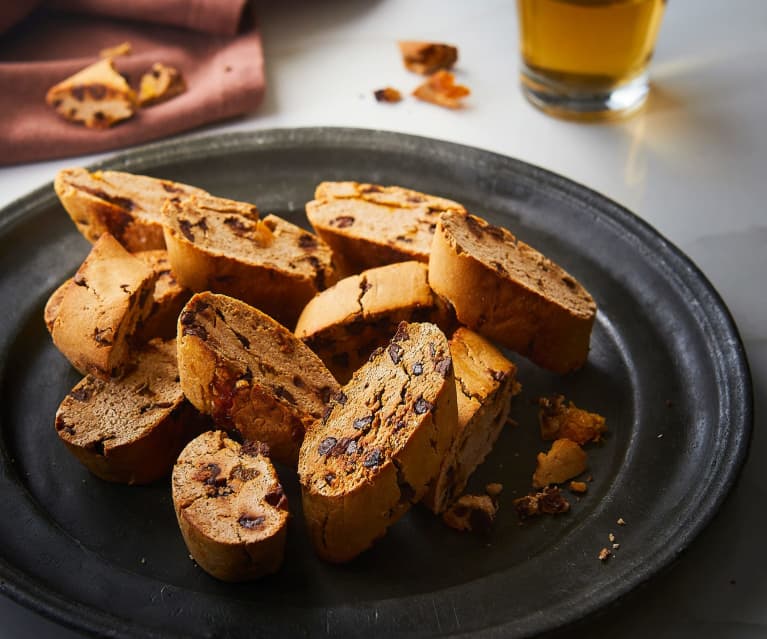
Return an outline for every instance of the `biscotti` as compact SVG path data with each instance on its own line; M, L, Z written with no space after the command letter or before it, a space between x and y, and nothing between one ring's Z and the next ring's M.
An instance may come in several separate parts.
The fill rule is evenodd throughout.
M138 258L130 254L109 234L104 234L96 243L74 276L70 285L64 288L51 332L54 344L78 371L105 379L119 375L122 365L128 360L130 340L137 328L147 317L151 309L156 273Z
M591 296L575 279L556 264L503 228L494 226L475 216L451 210L440 217L431 250L429 262L429 283L434 290L452 303L459 321L487 337L527 357L540 366L558 373L573 371L584 364L588 356L590 336L596 313L596 306Z
M232 582L249 580L277 571L283 560L287 528L288 512L287 499L264 446L256 442L247 442L242 446L220 430L203 434L188 444L179 457L172 474L172 497L178 523L187 548L198 565L217 579Z
M447 339L435 324L403 323L387 346L374 352L370 359L332 399L322 419L308 431L301 449L298 468L301 484L304 515L314 548L320 557L333 562L347 562L369 547L425 494L454 438L457 424L455 379Z
M331 247L339 272L343 275L350 275L371 268L397 262L412 260L427 262L436 223L440 213L449 210L464 211L463 206L456 202L396 186L383 186L353 182L322 182L316 188L315 199L306 204L307 217L319 236Z
M255 207L243 203L210 196L197 196L168 201L165 206L165 237L173 270L180 284L196 292L208 290L232 296L258 308L287 326L293 327L305 304L319 291L334 283L336 278L330 249L316 236L280 218L271 215L259 221Z
M516 366L489 342L471 330L461 327L455 331L449 343L455 373L457 396L458 428L454 442L444 459L436 479L422 502L435 513L442 513L461 495L471 475L490 452L508 418L512 396L518 394L521 388L516 379Z
M55 425L58 435L69 450L95 475L108 481L130 484L145 484L167 476L184 445L201 432L207 423L185 399L179 385L175 341L154 340L133 355L126 375L119 379L105 381L89 375L79 382L63 400L56 414Z
M107 57L85 68L54 86L47 93L45 102L54 107L59 115L67 120L81 123L90 128L106 128L120 121L132 117L137 107L136 95L127 82L116 70L111 59Z
M152 298L152 305L147 317L138 328L137 337L138 341L147 341L152 338L159 337L167 339L176 336L176 328L178 317L183 307L192 295L191 291L179 284L171 268L167 252L163 250L139 251L134 254L154 271L157 277Z
M206 292L194 295L180 315L178 326L178 354L181 383L184 393L198 410L211 416L218 427L237 432L244 439L262 441L269 444L274 460L294 466L305 430L322 415L329 397L339 389L339 385L318 357L290 332L270 317L240 301L223 295Z
M105 232L110 233L130 252L165 248L162 225L162 207L166 199L204 193L201 189L176 182L118 171L100 171L90 172L83 168L68 168L58 172L54 181L54 188L62 205L84 237L93 243Z
M295 332L322 360L340 383L345 384L376 348L387 342L401 321L429 321L437 324L445 331L449 331L453 322L452 311L428 286L426 265L420 262L408 261L367 270L360 274L347 277L317 295L307 304L297 322Z

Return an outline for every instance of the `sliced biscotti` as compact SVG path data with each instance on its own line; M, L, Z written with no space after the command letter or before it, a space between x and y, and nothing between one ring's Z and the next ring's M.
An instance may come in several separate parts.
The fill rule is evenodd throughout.
M293 326L305 304L318 292L337 281L330 249L316 236L272 214L259 221L255 207L243 203L210 196L196 196L168 201L165 206L165 237L173 270L181 284L196 292L208 290L229 295L257 307L287 326Z
M163 249L165 245L162 226L162 207L166 199L204 193L201 189L176 182L118 171L91 171L77 167L60 170L54 179L54 188L61 203L83 236L93 243L104 233L109 233L131 252L155 249Z
M346 383L377 347L385 345L401 321L431 321L448 332L454 320L451 309L428 286L426 264L414 261L407 261L367 270L360 274L347 277L314 297L304 309L296 325L295 334L317 353L339 382Z
M462 494L471 475L491 450L508 418L512 396L518 394L521 388L516 379L516 366L488 341L469 329L462 327L455 331L449 343L454 367L457 395L458 429L456 437L443 461L437 478L422 502L435 513L442 513Z
M135 351L124 377L107 381L88 375L76 385L63 400L56 414L55 425L58 435L69 450L95 475L108 481L131 484L144 484L162 478L169 473L179 453L187 442L200 433L207 423L185 399L179 385L175 340L153 340L139 351Z
M152 307L152 298L157 274L141 260L127 252L110 234L104 234L96 243L72 279L72 283L63 289L51 333L54 344L78 371L106 379L118 375L129 356L130 341L140 323L146 319Z
M201 435L188 444L179 457L172 474L172 500L181 532L188 549L197 564L212 576L224 581L237 582L256 578L277 571L283 560L287 528L288 512L287 499L267 453L267 447L255 442L237 443L221 431L212 431Z
M475 216L450 210L439 218L429 261L429 282L433 289L452 303L459 321L478 332L527 357L537 364L558 373L565 373L581 367L587 359L591 331L596 313L596 305L590 294L570 275L556 264L503 228L494 226Z
M425 494L454 438L457 423L455 379L447 339L435 324L403 322L387 347L378 349L352 379L331 401L322 419L308 431L301 449L298 468L302 490L303 511L313 545L319 556L333 562L348 561L369 547L416 502Z
M191 291L179 284L171 268L167 252L163 250L139 251L135 255L153 270L157 277L152 298L152 306L147 317L139 326L137 338L141 341L147 341L152 338L157 337L167 338L175 337L178 317L183 307L192 295Z
M180 315L178 326L178 356L182 390L194 406L204 413L209 414L220 428L238 432L243 439L263 441L269 445L274 460L295 466L305 430L322 415L329 397L339 389L339 385L318 357L289 331L266 314L238 300L223 295L206 292L193 296Z
M464 206L450 200L395 186L384 186L353 182L323 182L317 186L314 200L306 204L307 217L318 234L332 249L340 273L348 275L386 264L410 260L427 262L436 223L440 213L449 210L464 210Z

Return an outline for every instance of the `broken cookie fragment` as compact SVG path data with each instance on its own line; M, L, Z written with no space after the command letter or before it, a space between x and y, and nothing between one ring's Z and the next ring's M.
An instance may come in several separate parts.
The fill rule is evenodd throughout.
M573 402L565 402L565 398L559 394L554 396L538 398L539 411L538 417L541 433L541 437L545 440L552 440L562 438L568 439L582 445L588 442L599 442L602 436L607 430L604 416L578 408Z
M550 514L554 515L564 513L570 511L570 504L561 493L557 486L550 486L539 492L529 494L514 500L513 505L520 519L524 520L545 514Z
M150 70L141 77L138 99L140 106L145 107L165 101L186 91L186 83L180 71L176 68L159 63L155 63Z
M487 533L492 528L498 509L498 505L490 495L467 495L462 496L442 514L442 519L445 524L458 531Z
M89 66L51 88L46 95L46 103L54 107L59 115L69 121L82 123L88 128L107 128L118 122L134 116L136 104L136 95L127 82L115 69L111 58L105 58Z
M286 538L288 515L287 499L268 455L268 448L256 442L238 443L221 431L212 431L201 435L188 444L179 457L172 474L172 497L178 523L189 552L200 567L217 579L233 582L249 580L275 572L282 563Z
M454 74L448 71L440 70L431 76L422 84L414 90L413 95L418 99L451 109L457 109L463 106L462 98L470 95L470 89L464 85L456 84Z
M575 477L584 471L587 467L587 455L578 444L568 439L559 439L554 441L548 453L539 453L537 457L537 466L533 476L533 487L542 488L552 484L559 484Z
M451 69L458 57L458 49L454 46L448 44L417 41L399 41L399 46L405 67L410 71L424 75L428 75L440 69Z
M132 46L129 41L125 41L113 46L104 48L100 50L99 55L100 58L113 58L121 56L129 56L132 52Z

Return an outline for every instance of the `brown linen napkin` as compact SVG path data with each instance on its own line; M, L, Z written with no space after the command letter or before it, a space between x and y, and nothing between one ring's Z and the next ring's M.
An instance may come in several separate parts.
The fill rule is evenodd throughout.
M260 104L264 89L263 58L260 35L254 26L244 26L238 30L246 0L120 0L127 10L119 14L126 17L141 15L143 22L105 18L81 13L62 12L43 7L0 37L0 166L102 151L148 141L254 110ZM140 109L133 118L105 130L90 129L63 120L45 102L45 94L50 87L98 59L98 51L125 41L132 43L133 54L115 59L115 64L136 89L141 75L157 61L180 69L186 81L188 91L163 103ZM55 0L56 5L118 16L120 2L113 0ZM153 24L155 15L160 22L207 29L237 35L225 36ZM5 17L0 8L0 26ZM143 13L135 13L140 5Z

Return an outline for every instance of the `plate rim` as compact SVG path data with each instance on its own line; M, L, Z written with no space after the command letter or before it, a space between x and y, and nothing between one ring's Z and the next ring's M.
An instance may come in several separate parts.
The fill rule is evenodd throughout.
M213 156L271 146L283 149L290 145L305 146L312 139L348 150L350 141L379 149L403 152L403 145L421 149L424 142L453 154L482 156L508 165L514 174L533 182L539 180L554 188L557 196L596 208L600 213L600 220L630 231L632 241L643 247L649 241L660 244L673 265L664 264L664 273L705 295L709 303L705 317L715 316L715 332L722 332L731 338L727 343L727 361L735 364L729 371L739 382L733 392L742 401L731 400L732 422L728 427L726 455L713 477L717 478L715 496L700 506L694 519L687 521L673 547L659 549L639 574L601 599L562 616L553 624L541 627L534 634L560 629L577 624L623 599L670 566L711 522L736 485L747 458L753 431L753 390L750 369L743 341L730 311L721 296L698 266L686 254L648 223L625 207L593 189L552 171L512 157L468 145L421 136L384 130L343 127L295 127L231 132L217 135L208 133L142 145L89 164L88 169L140 170L170 161L182 161L201 148ZM175 636L168 632L159 633L134 621L126 621L100 609L79 602L74 604L60 593L39 583L0 558L0 592L20 604L66 627L101 635L120 633L128 636ZM6 205L0 212L0 236L7 233L29 213L56 200L51 181ZM516 623L512 620L502 624L478 630L471 636L502 636ZM3 445L0 454L7 459L8 454ZM675 272L671 266L682 267L683 272ZM0 384L4 375L0 370Z

